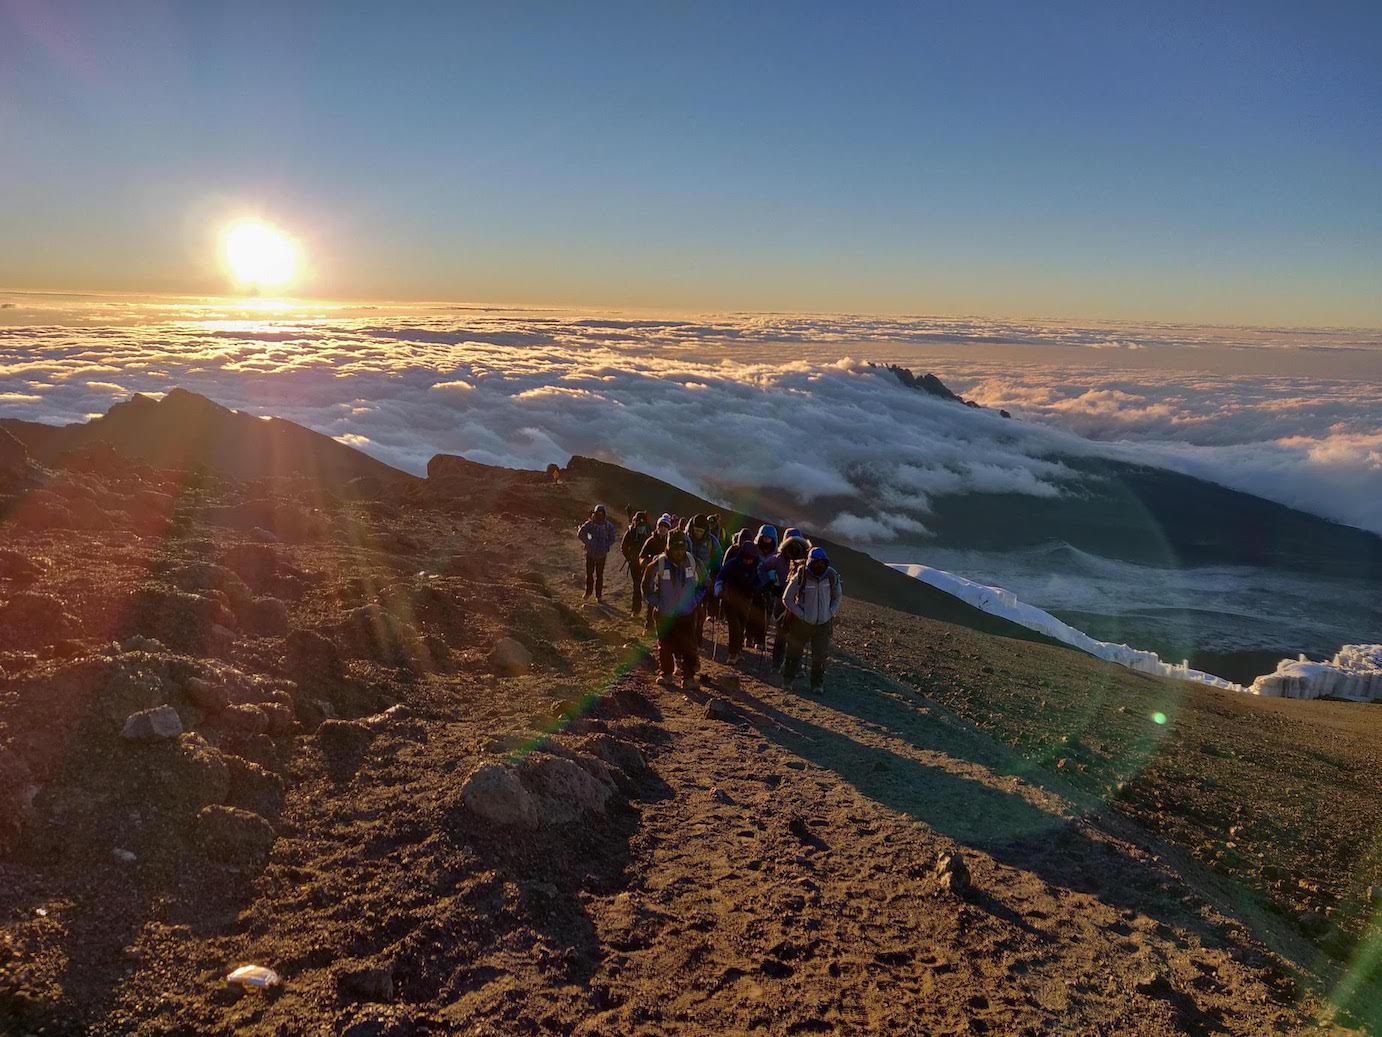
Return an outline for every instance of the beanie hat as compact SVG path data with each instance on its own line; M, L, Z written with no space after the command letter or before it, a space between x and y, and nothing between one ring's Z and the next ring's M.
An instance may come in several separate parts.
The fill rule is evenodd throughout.
M670 529L674 524L672 518L669 514L664 513L658 520L657 525L660 527L665 526Z
M684 550L687 549L687 538L684 532L674 530L669 533L667 540L667 548L670 552L673 548L679 547Z
M829 563L829 559L827 553L823 547L813 547L808 555L808 563L812 563L818 561Z

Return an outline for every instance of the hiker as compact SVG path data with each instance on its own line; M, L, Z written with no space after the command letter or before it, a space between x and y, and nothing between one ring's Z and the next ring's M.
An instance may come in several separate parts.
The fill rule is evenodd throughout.
M754 544L741 544L730 548L726 555L714 587L728 625L728 652L726 661L730 664L738 663L744 646L746 634L754 630L755 616L760 622L762 613L758 603L761 587L759 552Z
M681 530L671 530L666 537L666 550L653 559L647 568L644 581L645 597L655 611L661 679L664 684L672 684L677 670L682 674L684 692L698 688L699 639L697 635L697 617L706 586L705 571L688 550L688 537Z
M783 688L790 688L796 678L807 643L811 649L810 691L814 693L822 692L825 666L830 646L833 623L842 602L842 582L838 573L830 564L826 550L816 546L809 552L805 565L798 566L787 585L781 601L794 618L787 630L787 644L783 674Z
M713 586L722 563L722 550L719 542L709 531L708 516L698 513L689 520L687 530L688 550L705 571L708 588ZM705 622L708 616L715 614L713 610L716 600L714 593L706 594L697 622L697 643L702 639Z
M785 529L782 541L776 554L764 562L765 566L772 565L780 581L779 585L785 588L795 570L806 562L812 546L796 527ZM794 618L789 609L781 608L778 612L774 634L772 657L772 669L779 672L784 664L788 630Z
M589 600L593 594L597 603L602 603L605 564L608 553L618 538L618 527L608 519L605 505L597 504L586 522L579 529L577 535L586 550L586 588L583 600Z
M642 547L654 531L648 513L640 510L634 513L621 541L621 551L630 574L630 580L632 587L632 600L630 614L637 617L643 610L641 570L639 562L639 555Z
M723 544L724 540L721 517L718 513L710 513L707 517L707 527L709 534L715 538L717 542Z
M643 575L651 561L666 550L667 535L675 528L672 517L665 513L659 517L653 532L649 535L640 548L638 558L638 570L640 583L643 583ZM654 609L650 601L646 605L645 632L653 632L655 628L654 621Z
M760 594L749 640L751 644L765 649L769 622L775 621L781 606L780 597L786 582L785 565L781 565L775 557L778 540L776 528L771 525L763 524L753 539L752 546L757 548L760 558Z

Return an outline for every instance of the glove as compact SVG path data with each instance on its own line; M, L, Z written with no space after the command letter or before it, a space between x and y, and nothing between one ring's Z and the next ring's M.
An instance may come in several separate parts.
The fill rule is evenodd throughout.
M723 582L717 580L714 584L714 594L718 597L723 595Z

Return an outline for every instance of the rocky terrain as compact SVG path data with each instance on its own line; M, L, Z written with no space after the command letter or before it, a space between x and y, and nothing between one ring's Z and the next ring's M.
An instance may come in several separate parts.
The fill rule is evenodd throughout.
M292 432L262 464L219 465L222 414L205 414L203 446L159 459L94 439L42 453L0 434L0 1033L25 1034L312 1034L864 1032L911 1033L1325 1033L1378 1024L1374 898L1378 735L1323 703L1256 702L1131 673L991 624L863 556L839 552L851 600L840 625L841 654L822 699L784 692L755 668L707 662L705 689L690 697L657 689L637 624L616 607L582 607L574 526L593 500L689 510L668 487L595 461L570 464L562 481L440 458L423 481L340 461L314 471L328 448ZM235 991L224 976L245 963L273 968L282 982L266 991Z

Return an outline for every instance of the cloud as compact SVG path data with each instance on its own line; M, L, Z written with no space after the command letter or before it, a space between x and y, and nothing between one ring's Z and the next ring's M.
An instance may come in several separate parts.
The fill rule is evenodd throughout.
M69 300L48 310L49 323L0 327L0 414L61 423L106 409L115 395L185 386L239 409L293 419L417 473L434 452L460 453L479 461L536 468L578 452L618 461L717 499L752 492L807 501L812 520L861 543L919 538L936 498L961 493L1014 493L1048 497L1070 492L1080 477L1058 458L1097 453L1169 467L1382 532L1382 389L1374 382L1108 369L1079 359L1172 348L1282 350L1291 346L1382 352L1382 336L1361 332L1087 325L918 317L764 314L671 319L488 308L308 308L264 313L218 301L198 311L160 301L101 317ZM960 392L1022 418L1014 423L912 392L848 355L894 356L899 344L919 348L933 341L958 345L939 372ZM1002 362L964 353L965 343L1069 348L1064 364Z

